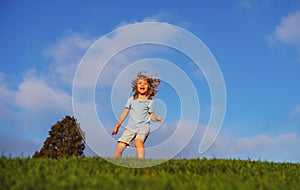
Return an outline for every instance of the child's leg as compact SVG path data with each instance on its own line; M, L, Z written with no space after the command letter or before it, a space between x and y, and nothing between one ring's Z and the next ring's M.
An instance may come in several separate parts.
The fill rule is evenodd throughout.
M122 142L118 142L114 155L115 158L121 158L123 152L127 145L126 143Z
M139 158L145 158L145 154L144 143L146 140L149 134L149 131L140 131L142 132L138 132L136 136L135 143L135 145L138 159Z
M135 145L138 159L139 158L143 158L145 157L144 142L144 141L140 139L136 139L135 141Z
M114 155L115 158L119 158L121 157L123 152L127 145L130 145L132 141L135 136L135 133L134 132L129 130L125 128L125 129L122 134L118 140L118 142Z

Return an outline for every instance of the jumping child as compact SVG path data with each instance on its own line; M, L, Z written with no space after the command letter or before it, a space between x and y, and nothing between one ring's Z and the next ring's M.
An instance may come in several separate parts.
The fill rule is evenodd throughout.
M149 134L150 130L150 120L162 122L163 118L154 114L154 103L153 98L158 92L157 88L160 84L160 80L149 76L143 75L141 72L137 74L137 78L132 82L132 90L134 93L134 95L128 99L124 110L120 116L118 121L115 126L113 132L112 130L112 135L117 134L119 128L129 113L130 117L129 118L128 123L119 139L114 155L115 158L120 158L125 148L131 144L133 140L136 148L137 158L144 158L145 156L144 143Z

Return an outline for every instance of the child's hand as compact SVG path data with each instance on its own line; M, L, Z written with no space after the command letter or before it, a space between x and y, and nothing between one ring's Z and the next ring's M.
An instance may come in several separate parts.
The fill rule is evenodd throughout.
M161 123L162 123L163 119L161 116L157 116L156 119L158 121Z
M116 126L112 132L112 135L116 135L118 131L118 128Z

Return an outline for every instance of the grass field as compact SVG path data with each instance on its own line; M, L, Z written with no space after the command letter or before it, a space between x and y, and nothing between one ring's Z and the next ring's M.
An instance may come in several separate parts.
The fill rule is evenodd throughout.
M300 189L300 164L286 163L278 163L258 161L242 160L206 159L194 159L188 160L182 159L178 160L174 159L155 166L141 169L137 168L124 168L111 163L99 157L81 158L45 159L19 158L14 158L0 157L0 177L1 189L49 189L53 190L66 189L139 189L147 190L148 189L154 190L161 189L253 189ZM133 163L141 161L131 158L124 158ZM144 160L144 162L151 162L151 160Z

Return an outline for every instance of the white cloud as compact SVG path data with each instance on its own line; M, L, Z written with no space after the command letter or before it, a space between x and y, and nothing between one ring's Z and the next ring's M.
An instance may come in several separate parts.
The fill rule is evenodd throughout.
M50 114L72 114L72 103L71 92L73 79L78 63L93 40L92 38L88 38L86 34L71 33L64 38L59 40L51 46L42 52L47 59L48 57L51 61L47 67L37 70L34 68L30 68L21 75L17 76L9 76L3 73L0 73L0 104L1 120L8 122L9 118L14 118L17 114L20 119L22 118L28 121L36 119L29 117L34 117L38 112ZM16 125L19 125L14 121L18 120L22 126L22 122L15 118L12 122ZM30 118L25 118L25 115Z
M269 136L264 134L260 134L256 136L251 138L246 137L238 139L236 142L236 144L234 150L238 152L244 152L245 150L249 151L253 150L257 150L267 148L279 148L279 147L287 144L287 142L295 138L296 136L292 134L284 134L274 137Z
M60 89L48 85L44 80L34 77L31 71L27 73L22 82L16 84L16 86L7 85L10 78L9 76L4 76L0 82L0 130L0 149L5 155L20 156L23 154L25 156L32 155L41 145L41 140L31 140L34 139L43 139L47 134L47 132L50 128L57 120L66 115L69 115L72 111L71 97L67 93Z
M19 84L18 89L18 90L15 95L15 104L26 110L36 111L39 110L53 110L58 109L56 110L68 112L71 108L71 97L66 93L58 89L56 89L52 88L45 83L45 81L33 78L28 78L30 79L26 79L21 83Z
M59 83L63 83L70 87L72 84L74 75L76 71L78 65L81 59L84 55L87 50L92 44L96 39L89 37L85 34L77 33L74 32L59 40L48 48L43 51L43 55L48 58L52 61L49 68L48 73L50 70L48 77L52 80L59 81Z
M144 57L159 53L162 48L155 48L149 44L145 45L150 41L154 40L167 43L176 37L177 31L171 28L165 31L157 30L149 30L149 26L143 25L138 25L134 29L128 30L124 27L123 30L116 30L104 36L98 41L96 41L81 63L79 72L77 72L76 85L89 87L94 86L95 79L101 74L101 78L102 86L110 87L117 76L124 68L133 62ZM142 44L145 46L136 46L133 44ZM103 69L101 73L101 69Z
M264 134L260 134L253 137L236 137L234 138L228 135L221 134L211 148L205 155L221 158L249 159L254 160L259 160L277 161L281 162L286 161L296 162L300 162L300 156L298 152L298 148L296 148L300 146L300 139L297 135L289 133L285 133L277 136L272 136Z
M280 42L287 45L295 46L299 48L300 48L300 10L296 12L291 14L288 16L282 18L281 21L280 25L277 26L275 31L274 32L270 37L270 42L272 43L276 42Z
M147 17L142 21L147 22L160 22L170 20L173 18L173 15L169 14L165 12L160 12L150 17Z
M118 28L126 25L131 24L142 22L160 22L173 23L175 18L173 15L166 12L161 11L151 16L147 17L146 16L143 20L139 21L136 20L128 22L129 21L123 21L116 27ZM188 27L189 25L188 23L184 22L176 22L176 25L179 26L184 27Z
M45 50L44 50L43 54L47 57L53 59L55 64L67 64L70 62L72 62L78 58L80 58L81 54L83 50L85 51L91 44L94 40L93 39L89 39L86 34L75 33L71 33L67 36L59 40L51 46Z

